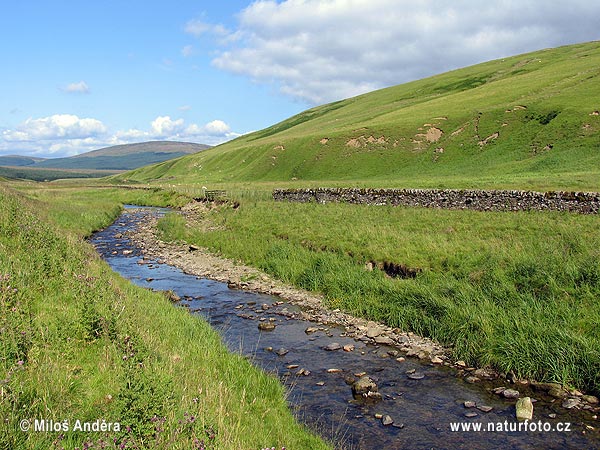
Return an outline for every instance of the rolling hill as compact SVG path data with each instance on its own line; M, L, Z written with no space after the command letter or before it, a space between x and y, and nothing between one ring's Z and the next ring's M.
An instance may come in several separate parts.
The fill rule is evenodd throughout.
M70 157L46 159L35 164L39 168L84 169L107 170L128 170L205 150L211 146L191 143L164 141L149 142L120 145L105 148Z
M596 190L600 188L600 42L591 42L529 53L488 62L313 108L263 130L244 136L201 153L139 169L117 176L119 180L158 182L166 176L183 183L212 183L265 182L292 185L315 183L416 187L507 187Z
M0 175L12 178L24 178L39 181L63 178L79 178L102 177L179 157L208 149L210 146L201 144L165 141L155 141L113 146L70 157L60 158L38 158L14 155L6 156L0 156Z

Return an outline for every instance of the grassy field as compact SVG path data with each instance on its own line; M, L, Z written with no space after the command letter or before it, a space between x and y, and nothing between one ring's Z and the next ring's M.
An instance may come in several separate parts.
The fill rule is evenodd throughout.
M182 199L159 192L105 189L93 192L82 189L41 187L32 183L19 185L22 194L0 185L0 418L0 449L63 448L150 448L209 449L329 448L296 423L286 404L284 390L276 378L257 370L242 356L229 353L217 334L204 322L175 307L163 296L136 287L114 274L82 238L93 230L109 224L119 212L118 201L160 204L180 204ZM62 432L24 432L19 429L22 420L68 420L72 430L76 421L119 423L120 431L92 433L78 431Z
M151 166L116 176L117 180L216 187L228 183L276 183L292 187L309 184L380 187L498 188L600 190L600 84L598 80L600 61L600 42L592 42L525 54L473 66L310 109L271 127L244 136L201 153Z
M182 216L171 214L158 223L165 238L199 244L231 258L259 267L278 278L303 288L324 293L330 306L434 338L452 348L455 356L477 366L492 366L503 372L513 371L517 376L561 383L600 393L600 258L600 234L597 217L558 213L494 213L338 204L296 204L242 198L237 210L225 205L206 211L203 222L209 226L188 226ZM376 263L392 262L420 271L415 278L391 279L380 270L366 271L365 264L372 261Z

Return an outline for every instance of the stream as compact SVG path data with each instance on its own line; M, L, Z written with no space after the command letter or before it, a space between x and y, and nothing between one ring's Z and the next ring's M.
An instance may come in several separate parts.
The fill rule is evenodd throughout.
M510 385L507 381L468 383L453 368L424 362L416 358L399 358L404 355L393 347L369 344L346 336L344 328L291 318L298 307L272 296L229 288L226 284L183 273L180 269L145 257L126 234L150 209L129 207L111 226L95 234L90 241L113 270L137 285L159 291L171 290L181 298L177 303L210 323L220 333L229 350L246 355L255 365L278 376L289 392L288 401L297 418L340 449L459 449L533 449L600 448L600 436L593 410L566 410L555 401L523 386ZM533 421L519 431L515 413L515 401L492 393L491 388L507 385L536 400ZM351 383L365 373L376 382L383 400L369 404L353 398ZM271 331L259 331L258 323L273 323L277 327ZM463 431L463 427L482 427L482 431ZM164 209L152 208L153 214L164 214ZM557 431L568 422L570 431ZM452 426L458 426L460 431L453 431Z

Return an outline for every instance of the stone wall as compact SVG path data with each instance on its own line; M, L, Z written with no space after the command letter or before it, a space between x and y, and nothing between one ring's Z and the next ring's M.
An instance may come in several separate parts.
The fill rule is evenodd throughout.
M415 189L363 189L341 188L319 188L315 189L278 189L273 191L273 199L280 201L309 202L325 203L330 202L341 202L357 204L384 205L454 209L470 209L484 211L516 211L533 210L544 211L549 210L574 212L584 214L597 214L600 210L600 193L594 192L542 192L507 190L437 190Z

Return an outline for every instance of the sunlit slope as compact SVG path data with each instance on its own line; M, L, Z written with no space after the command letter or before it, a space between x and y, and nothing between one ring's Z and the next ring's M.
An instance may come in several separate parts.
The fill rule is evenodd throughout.
M451 186L477 184L478 180L514 184L530 181L539 184L595 189L600 188L600 42L592 42L531 53L489 62L313 108L266 129L242 137L204 152L122 174L119 179L138 181L168 180L172 182L205 183L252 181L330 181L345 182L356 181L409 186L438 184Z

